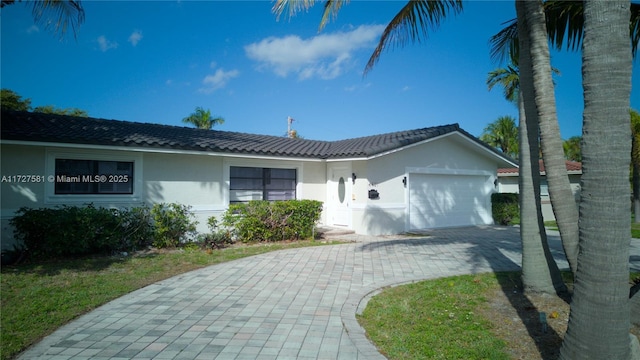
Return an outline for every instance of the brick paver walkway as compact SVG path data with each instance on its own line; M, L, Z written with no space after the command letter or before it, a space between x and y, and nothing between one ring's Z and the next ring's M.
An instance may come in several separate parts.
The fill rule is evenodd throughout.
M468 228L433 230L423 237L369 237L350 235L342 237L355 242L345 244L278 251L208 267L159 282L119 298L85 315L61 328L22 354L19 359L341 359L385 359L367 339L355 316L364 306L368 297L382 287L424 279L461 274L519 269L520 251L518 229L502 227L474 227ZM553 252L561 268L566 267L557 237L550 237ZM640 270L640 244L634 239L631 261L634 268Z

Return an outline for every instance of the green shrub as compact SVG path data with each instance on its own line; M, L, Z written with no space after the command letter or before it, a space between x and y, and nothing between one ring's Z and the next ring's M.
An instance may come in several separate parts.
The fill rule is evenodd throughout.
M117 211L121 234L120 233L121 242L117 250L138 249L151 245L154 237L154 229L150 209L147 205Z
M210 251L208 250L221 249L229 244L233 243L229 231L225 229L220 229L218 225L218 220L214 215L208 218L207 222L210 232L205 234L199 234L196 238L195 243L198 245L200 249Z
M144 207L123 210L99 208L90 204L86 206L65 206L53 208L45 208L33 209L24 207L18 210L15 217L10 220L14 228L14 235L31 257L42 259L79 256L84 255L136 249L148 245L151 238L148 208Z
M274 202L264 201L251 201L247 203L232 204L222 217L222 224L231 230L231 237L243 242L260 241L275 241L306 238L310 238L313 232L313 228L320 217L322 206L321 202L313 200L291 200Z
M507 225L516 224L520 223L519 204L519 194L515 193L493 193L491 197L492 205L492 214L495 224Z
M190 210L190 206L174 203L167 204L165 203L154 204L151 213L155 230L153 245L158 248L176 247L181 243L187 242L195 236L197 221L194 220L194 215Z

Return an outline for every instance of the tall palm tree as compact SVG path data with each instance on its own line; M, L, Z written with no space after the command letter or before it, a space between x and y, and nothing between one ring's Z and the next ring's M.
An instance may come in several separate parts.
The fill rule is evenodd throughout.
M545 125L540 128L543 155L545 159L550 196L554 212L560 231L566 256L572 269L575 273L578 247L578 214L577 209L573 204L573 196L566 173L566 167L562 158L563 151L557 128L557 122L547 122L555 116L555 109L552 113L544 112L545 116L540 119ZM549 0L544 3L545 20L539 19L540 28L544 20L545 30L550 41L556 48L561 49L565 46L570 49L579 49L583 35L583 1ZM492 45L491 55L495 59L510 59L518 53L518 23L515 19L504 23L508 25L491 39ZM640 37L640 4L632 3L629 26L632 46L632 53L635 55ZM551 85L550 84L538 99L545 103L554 99ZM536 91L541 91L541 86L535 85ZM545 82L550 83L549 77L545 76ZM525 102L532 101L531 97ZM549 102L545 107L550 108Z
M537 134L538 130L536 122L527 122L522 94L520 90L520 78L518 66L518 59L512 59L511 64L506 68L500 68L490 72L487 79L487 84L490 90L497 85L501 85L506 100L517 104L519 112L519 181L520 236L522 245L522 281L525 292L564 293L566 289L555 261L550 261L551 257L542 215L540 193L540 172L538 159L539 149L539 144L537 136L529 136L529 131ZM516 50L512 55L520 55ZM529 145L530 140L535 142ZM528 38L523 40L527 42Z
M197 107L193 113L187 117L183 118L182 122L193 125L200 129L205 129L209 130L213 128L217 124L223 124L225 120L221 117L217 117L213 118L209 109L206 110L201 107Z
M83 7L80 0L40 0L27 2L32 6L32 13L35 22L44 25L46 29L51 30L55 33L58 33L61 38L63 38L69 26L72 30L75 37L77 34L77 30L84 21L85 16ZM1 0L0 4L0 8L4 8L5 6L15 4L16 0Z
M634 216L634 222L640 222L640 114L636 110L630 109L630 114L632 138L631 168L632 174L632 185Z
M630 102L632 61L629 36L630 1L596 0L584 0L584 37L582 45L582 68L584 99L583 128L583 164L582 187L583 194L580 201L580 249L567 331L560 352L560 359L631 359L631 344L638 344L637 339L632 342L629 333L630 324L629 291L628 279L629 273L630 220L628 172L630 163L631 139L629 108Z
M531 31L532 23L535 19L529 13L528 4L517 0L516 9L519 28L524 30L519 33L518 50L511 53L518 56L518 62L519 66L517 87L519 95L520 129L521 153L520 157L519 184L521 220L522 266L522 279L525 292L561 293L567 291L556 263L551 254L547 240L541 209L540 188L539 145L539 132L537 107L534 101L524 101L534 93L533 69L535 57L531 55L535 48L535 41L541 41L535 37L535 31Z
M555 99L554 86L551 74L550 55L547 38L546 19L542 2L538 1L524 1L525 13L518 13L519 17L524 16L530 41L529 53L532 66L525 68L522 62L523 58L521 53L520 59L521 81L524 82L525 73L530 74L533 86L529 88L522 87L525 103L533 105L531 113L527 112L527 118L532 119L538 118L540 141L551 203L561 236L565 253L571 269L575 272L578 245L578 212L573 193L571 189L564 158L564 152L557 117ZM523 36L522 31L518 31L518 37ZM521 42L520 51L524 51Z
M488 144L501 150L501 152L510 157L517 158L519 153L518 148L518 127L514 118L510 116L501 116L493 122L486 126L481 134L480 139Z

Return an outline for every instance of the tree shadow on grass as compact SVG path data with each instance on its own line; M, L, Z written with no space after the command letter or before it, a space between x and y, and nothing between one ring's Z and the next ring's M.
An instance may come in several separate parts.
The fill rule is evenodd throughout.
M53 276L58 275L66 271L83 272L100 272L116 264L122 264L131 261L132 257L119 255L109 256L90 256L67 259L39 260L27 260L26 262L16 265L8 265L2 267L2 273L10 273L14 274L18 273L31 274L35 274L41 276ZM148 254L144 257L153 257L158 256L155 254Z
M551 327L542 325L546 320L546 316L540 317L539 311L524 293L520 275L521 251L521 244L518 228L494 226L431 230L421 236L396 240L371 242L363 245L363 251L375 251L381 247L402 245L410 248L415 247L415 252L425 251L418 247L426 249L425 260L435 259L446 264L449 256L459 261L450 261L451 265L460 264L460 260L468 262L469 272L473 273L494 272L502 291L524 325L528 334L534 341L542 359L557 359L557 352L562 341L562 337ZM554 259L562 264L566 260L558 242L554 239L549 242L556 241L551 248ZM460 271L449 267L441 276L447 276ZM439 253L440 249L450 251L443 253ZM435 250L429 253L429 248Z

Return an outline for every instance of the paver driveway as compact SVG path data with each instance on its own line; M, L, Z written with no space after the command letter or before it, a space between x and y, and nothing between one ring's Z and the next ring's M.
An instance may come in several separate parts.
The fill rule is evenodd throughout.
M434 230L424 237L379 237L347 236L355 242L342 245L314 247L279 251L212 266L162 281L119 298L66 325L21 355L21 359L293 359L384 359L366 338L355 318L358 307L362 307L369 294L384 286L423 279L460 274L519 269L520 249L518 229L503 227L473 227L467 228ZM554 255L562 269L567 267L556 236L550 239ZM633 268L640 270L640 247L635 239L631 259Z

